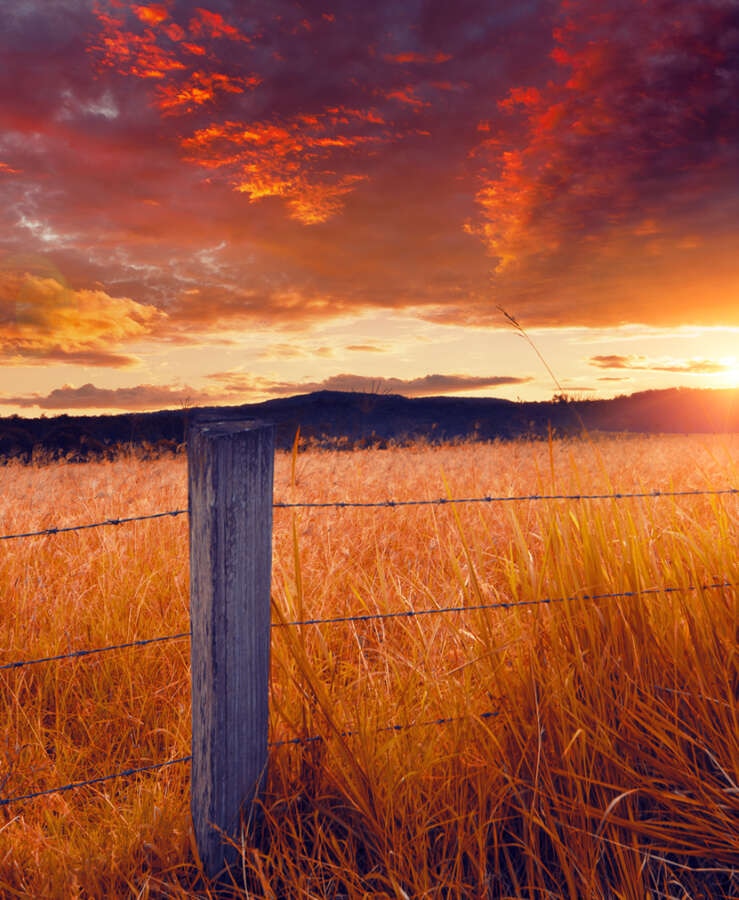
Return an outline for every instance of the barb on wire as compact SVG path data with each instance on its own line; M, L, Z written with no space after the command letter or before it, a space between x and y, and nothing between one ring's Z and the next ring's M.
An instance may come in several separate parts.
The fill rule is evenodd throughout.
M736 587L734 583L725 581L697 586L671 586L648 588L637 590L612 593L574 595L567 597L548 598L461 606L436 607L416 610L408 610L386 613L373 613L325 618L317 618L293 621L280 621L271 623L273 628L282 627L318 625L368 621L384 619L411 618L429 615L503 609L513 609L530 606L583 601L584 602L623 598L634 598L646 595L680 593Z
M166 767L191 761L192 757L188 755L167 761L134 768L130 768L119 772L37 791L22 795L5 798L0 797L0 807L31 800L53 794L65 792L75 789L95 785L119 778L131 777L137 774L159 770Z
M31 659L17 661L0 665L0 671L14 669L44 663L90 656L90 655L136 647L141 647L152 644L168 641L178 640L191 637L190 631L176 634L145 639L90 649L82 649L66 653Z
M7 540L52 535L61 533L72 532L108 526L115 526L138 521L142 521L166 517L175 517L189 513L189 509L174 510L144 515L119 518L112 518L102 521L74 526L54 527L29 532L0 535L0 540Z
M389 725L376 729L376 733L391 732L400 732L410 730L417 727L424 727L439 726L472 718L486 720L500 715L499 711L488 711L481 713L474 713L463 716L446 717L420 722L415 722ZM326 735L316 735L308 737L287 739L270 742L268 747L277 747L307 744L326 740ZM361 730L348 730L339 732L339 737L354 737L362 734Z

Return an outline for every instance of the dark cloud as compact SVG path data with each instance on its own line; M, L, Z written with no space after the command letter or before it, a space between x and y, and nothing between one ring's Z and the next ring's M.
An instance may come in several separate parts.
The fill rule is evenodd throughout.
M272 381L238 373L224 373L211 376L212 380L231 391L260 391L275 396L286 396L323 390L396 394L413 397L441 395L501 386L524 384L532 379L509 376L484 376L429 374L422 377L409 379L390 377L371 377L353 374L337 374L320 381L288 382Z
M1 404L25 408L35 407L43 410L86 409L133 411L146 411L212 402L212 396L186 387L174 387L153 385L141 385L129 388L103 389L89 383L78 387L66 386L52 391L47 395L34 394L0 397Z

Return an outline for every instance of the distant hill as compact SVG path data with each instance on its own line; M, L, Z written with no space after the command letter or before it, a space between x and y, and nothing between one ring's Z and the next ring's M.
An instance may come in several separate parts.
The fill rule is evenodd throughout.
M608 400L572 400L564 397L548 402L514 402L500 399L437 397L411 399L396 395L323 391L255 404L100 416L12 417L0 418L0 458L64 458L77 461L111 457L124 448L136 447L139 453L154 455L178 451L186 440L188 424L199 417L256 418L275 423L278 448L290 448L299 426L302 439L327 446L342 448L409 442L421 438L435 443L463 439L488 440L546 436L551 428L556 436L575 435L584 432L689 433L739 432L739 390L672 389L647 391Z

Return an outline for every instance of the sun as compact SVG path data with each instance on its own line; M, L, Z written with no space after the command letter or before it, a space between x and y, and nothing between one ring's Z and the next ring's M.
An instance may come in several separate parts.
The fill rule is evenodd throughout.
M722 375L722 379L728 388L739 388L739 361L737 361L736 357L727 357L721 360L721 362L725 367Z

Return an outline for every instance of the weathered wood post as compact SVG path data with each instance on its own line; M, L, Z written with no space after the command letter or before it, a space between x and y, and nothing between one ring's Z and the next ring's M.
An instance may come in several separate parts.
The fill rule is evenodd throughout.
M274 426L255 421L217 421L200 418L192 423L188 437L188 471L190 515L190 601L192 644L192 771L191 810L198 849L206 874L214 879L238 862L239 854L229 840L240 842L242 821L246 819L266 775L268 728L268 687L270 648L270 600L274 443Z

